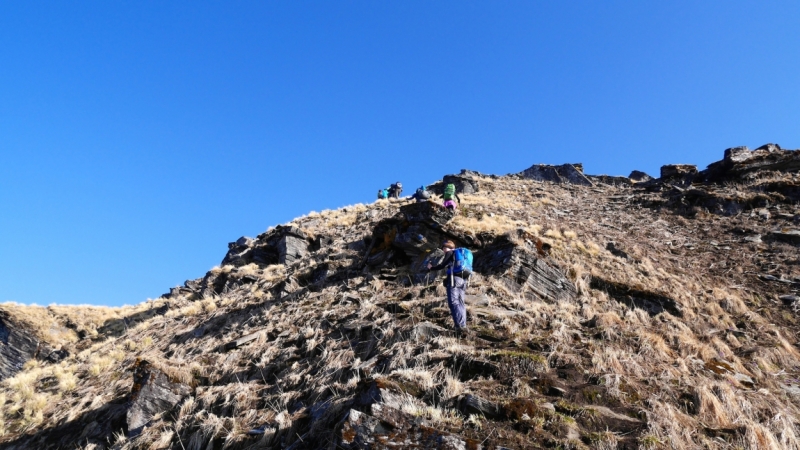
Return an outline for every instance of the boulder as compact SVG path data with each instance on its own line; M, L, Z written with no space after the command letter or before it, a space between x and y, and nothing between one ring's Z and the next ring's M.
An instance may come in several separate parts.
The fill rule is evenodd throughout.
M171 381L167 375L152 366L149 362L142 360L137 360L134 369L133 378L134 383L130 397L130 406L127 412L127 424L130 437L138 436L155 415L169 411L191 392L191 388L184 384Z
M724 151L724 160L733 163L737 163L745 161L753 156L748 147L744 146L740 146L738 147L729 148Z
M442 183L443 187L449 184L454 184L457 194L472 194L479 191L479 185L477 179L470 175L465 175L465 171L462 171L462 174L456 175L447 175L443 177Z
M565 183L589 186L594 186L593 182L582 173L582 164L565 164L558 166L540 164L534 165L519 174L524 178L540 181L546 181L558 183ZM576 166L581 167L580 171Z
M300 237L294 234L287 234L280 240L278 245L279 259L279 264L290 264L300 259L308 253L308 243L305 238Z
M633 170L628 177L630 179L637 182L646 182L654 179L653 178L653 177L644 172L636 170Z

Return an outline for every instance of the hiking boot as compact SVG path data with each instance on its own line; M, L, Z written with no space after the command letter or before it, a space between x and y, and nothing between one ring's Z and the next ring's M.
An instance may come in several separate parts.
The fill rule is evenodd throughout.
M471 331L466 327L461 328L461 327L457 328L456 327L455 334L456 332L456 337L460 339L465 339L471 337L472 335Z

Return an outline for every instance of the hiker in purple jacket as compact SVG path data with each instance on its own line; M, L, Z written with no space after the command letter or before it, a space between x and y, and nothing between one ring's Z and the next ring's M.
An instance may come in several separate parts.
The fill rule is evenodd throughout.
M450 273L445 277L444 286L446 287L448 304L454 323L457 336L463 336L468 334L466 319L465 294L466 286L466 282L461 273ZM426 272L437 271L449 266L453 266L455 262L453 250L457 247L451 240L446 240L442 245L442 249L445 253L445 257L440 264L433 266L429 262Z

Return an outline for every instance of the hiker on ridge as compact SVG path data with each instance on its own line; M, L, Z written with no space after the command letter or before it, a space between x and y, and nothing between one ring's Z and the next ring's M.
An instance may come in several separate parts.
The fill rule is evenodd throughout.
M428 192L425 186L420 186L416 191L411 197L411 198L416 200L417 203L424 202L430 199L431 195L429 191Z
M461 202L461 200L456 193L456 189L454 184L447 184L445 188L442 196L444 201L442 206L447 209L451 209L456 210ZM455 200L459 201L456 204Z
M447 274L444 282L447 292L447 298L448 304L454 323L456 335L460 337L468 334L466 319L465 293L469 277L472 272L472 261L473 259L471 251L465 248L457 248L452 240L445 240L441 248L445 252L445 256L441 263L435 266L429 263L424 271L428 272L440 270L447 267Z
M387 199L389 196L389 190L387 189L380 189L378 192L378 199Z
M401 182L398 181L390 186L389 188L389 192L388 194L389 198L397 198L399 199L402 192L402 186Z

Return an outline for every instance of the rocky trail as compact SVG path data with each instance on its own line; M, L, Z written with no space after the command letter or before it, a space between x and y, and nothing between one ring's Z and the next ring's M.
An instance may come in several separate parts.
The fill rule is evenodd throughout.
M653 449L800 448L800 358L797 313L800 284L800 153L770 144L755 150L733 148L703 172L690 165L665 165L658 179L636 171L629 177L587 176L579 164L537 165L515 175L489 176L471 171L446 176L429 187L440 194L446 184L455 183L464 202L456 214L433 202L379 201L309 215L231 243L221 265L154 300L126 309L0 306L0 448L350 449L383 448L500 449L548 448ZM438 245L446 238L475 251L475 272L468 290L469 336L454 335L440 275L420 270L444 257Z

